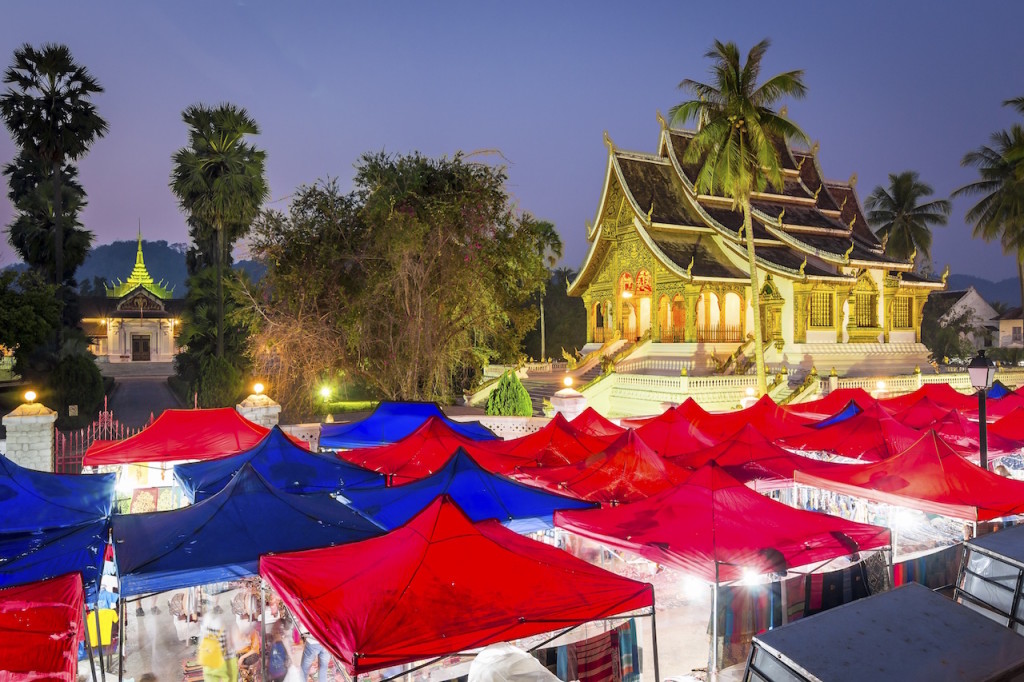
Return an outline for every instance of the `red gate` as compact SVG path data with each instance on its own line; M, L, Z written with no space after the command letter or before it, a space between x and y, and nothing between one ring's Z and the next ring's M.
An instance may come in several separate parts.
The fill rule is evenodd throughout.
M104 410L99 413L96 420L88 426L76 430L55 432L53 467L54 473L80 474L83 468L82 461L86 451L95 441L119 441L134 435L146 427L129 427L119 422L108 409L106 397L104 403ZM153 421L152 414L149 423Z

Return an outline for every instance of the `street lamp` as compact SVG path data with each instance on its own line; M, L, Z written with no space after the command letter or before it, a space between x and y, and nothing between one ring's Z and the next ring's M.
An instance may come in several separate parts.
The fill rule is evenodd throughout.
M979 408L979 426L980 466L984 469L988 470L987 436L987 426L986 403L987 391L993 384L995 372L995 364L985 356L985 350L978 350L978 355L972 360L968 367L968 372L971 384L978 392Z

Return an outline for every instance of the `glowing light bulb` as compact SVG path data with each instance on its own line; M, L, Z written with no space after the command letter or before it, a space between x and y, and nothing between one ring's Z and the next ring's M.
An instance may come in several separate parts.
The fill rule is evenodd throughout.
M570 376L565 376L563 380L563 383L566 388L571 388L573 384L573 378Z
M36 391L29 390L23 395L27 403L33 403L37 397Z
M254 384L253 389L254 394L260 395L264 392L265 388L262 383L258 382Z
M325 399L329 398L331 394L331 389L327 386L322 386L319 392L321 397Z

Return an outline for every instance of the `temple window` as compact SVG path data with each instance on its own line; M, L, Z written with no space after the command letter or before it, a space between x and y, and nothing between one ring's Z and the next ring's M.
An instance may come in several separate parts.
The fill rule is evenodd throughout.
M894 329L908 329L912 327L911 313L912 307L912 300L910 296L896 296L894 300L892 325Z
M855 296L855 318L857 327L869 328L877 326L877 298L875 294L871 293L857 293Z
M828 291L818 291L812 293L810 297L810 317L809 326L820 328L829 328L833 327L834 296L832 292Z

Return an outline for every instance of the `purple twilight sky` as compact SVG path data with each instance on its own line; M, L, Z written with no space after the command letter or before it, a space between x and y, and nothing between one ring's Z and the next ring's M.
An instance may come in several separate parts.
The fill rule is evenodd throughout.
M7 5L0 27L0 61L6 66L20 43L65 42L107 89L96 101L111 130L79 165L90 203L82 216L99 243L134 238L139 219L146 239L187 240L183 219L167 186L171 154L186 141L180 111L190 103L230 101L247 108L263 128L256 143L267 150L272 206L284 209L295 186L335 175L348 188L355 159L364 151L421 152L430 155L498 149L509 166L509 187L521 209L555 222L565 244L565 266L579 267L586 250L584 221L594 217L606 161L602 129L622 148L654 152L658 131L655 110L666 112L680 97L675 85L683 78L705 79L708 64L702 56L715 38L736 41L744 52L761 37L772 38L764 73L803 68L808 98L788 105L791 116L821 148L822 164L829 178L844 179L857 172L861 200L890 173L913 168L943 196L975 176L958 165L962 155L1016 119L1000 102L1024 94L1023 4L906 2L646 3L608 2L239 2L40 2ZM972 240L963 219L968 202L958 201L949 225L936 233L932 255L937 269L951 262L953 271L997 279L1016 275L1015 263L995 246ZM0 164L14 155L9 136L0 133ZM0 225L10 223L12 210L6 198L0 200ZM5 239L0 246L0 266L15 260Z

